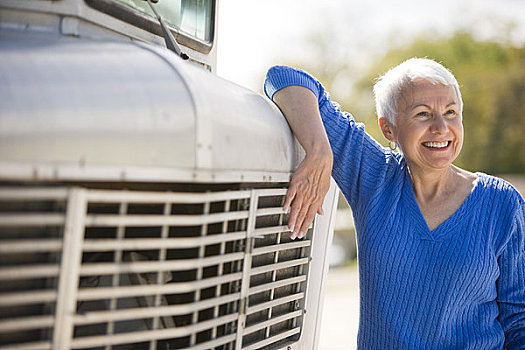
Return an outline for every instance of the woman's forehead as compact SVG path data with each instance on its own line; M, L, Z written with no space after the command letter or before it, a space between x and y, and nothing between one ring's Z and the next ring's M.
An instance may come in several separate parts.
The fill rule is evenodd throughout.
M401 92L399 99L399 105L405 109L411 109L421 105L431 107L438 105L441 106L447 106L454 103L459 105L458 97L453 86L449 85L445 85L437 83L435 84L426 80L416 80L407 85Z

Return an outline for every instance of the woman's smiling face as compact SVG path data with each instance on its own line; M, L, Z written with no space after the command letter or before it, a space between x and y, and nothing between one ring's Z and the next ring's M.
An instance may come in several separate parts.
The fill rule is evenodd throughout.
M399 145L410 167L417 167L423 170L448 168L458 156L462 147L463 139L463 132L462 117L458 97L453 86L434 84L425 80L416 80L404 89L399 99L395 126L391 126L394 139Z

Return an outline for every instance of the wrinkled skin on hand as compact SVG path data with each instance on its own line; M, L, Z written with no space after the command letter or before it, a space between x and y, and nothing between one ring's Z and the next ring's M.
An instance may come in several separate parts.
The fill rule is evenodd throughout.
M329 189L332 166L332 160L330 156L314 155L307 155L298 167L293 176L285 199L284 208L286 211L290 210L288 225L291 239L299 238L303 238L314 219L316 213L323 216L323 211L322 206L325 196Z

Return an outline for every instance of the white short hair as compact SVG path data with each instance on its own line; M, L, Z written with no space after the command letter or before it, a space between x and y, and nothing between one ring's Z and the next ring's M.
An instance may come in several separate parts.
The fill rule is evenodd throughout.
M397 111L399 98L404 88L415 80L420 79L426 80L434 84L441 84L454 87L459 101L459 106L461 113L463 108L463 103L458 83L455 77L447 68L433 60L425 58L411 58L391 69L385 74L377 79L373 89L375 97L376 108L378 119L385 118L394 125L397 123L395 119Z

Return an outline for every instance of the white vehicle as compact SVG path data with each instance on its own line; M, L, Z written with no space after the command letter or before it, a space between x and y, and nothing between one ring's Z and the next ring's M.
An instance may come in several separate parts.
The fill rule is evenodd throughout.
M315 349L318 340L324 281L328 267L327 252L332 237L337 196L334 184L324 202L325 215L317 218L304 240L290 240L282 205L291 173L304 155L279 111L267 98L214 75L216 63L217 3L212 0L163 0L153 5L163 21L155 17L148 2L140 0L0 0L0 349Z

